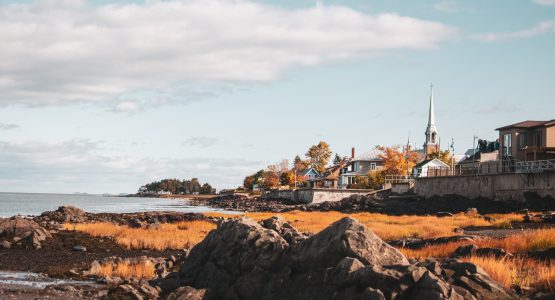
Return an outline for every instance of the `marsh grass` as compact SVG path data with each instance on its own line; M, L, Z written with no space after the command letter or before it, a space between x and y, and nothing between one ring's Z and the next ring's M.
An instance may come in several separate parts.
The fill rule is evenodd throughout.
M153 263L149 261L143 261L135 263L121 262L114 266L112 263L108 263L102 264L98 272L91 274L101 277L119 277L123 279L136 278L143 279L150 279L155 277L155 269Z
M131 228L127 226L121 226L111 223L97 223L65 224L64 229L81 231L96 237L111 237L119 244L129 249L152 249L161 251L168 249L180 249L192 247L204 239L208 232L215 228L216 224L206 221L186 221L173 224L161 224L159 229Z

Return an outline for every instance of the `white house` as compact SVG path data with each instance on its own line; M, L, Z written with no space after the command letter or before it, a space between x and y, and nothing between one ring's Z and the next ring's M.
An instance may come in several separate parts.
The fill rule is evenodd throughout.
M421 162L416 165L413 169L413 177L419 177L436 176L436 174L443 174L447 175L450 168L447 164L436 158L432 159L428 159Z

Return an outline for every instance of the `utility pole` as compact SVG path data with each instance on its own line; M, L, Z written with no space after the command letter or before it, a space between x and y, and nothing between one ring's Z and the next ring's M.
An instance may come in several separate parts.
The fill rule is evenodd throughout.
M476 145L475 147L476 139L479 138L475 135L473 135L473 166L474 168L475 159L476 149Z
M454 140L452 137L452 142L450 146L452 152L451 159L451 172L453 176L455 175L454 166L454 157L455 153L454 146Z

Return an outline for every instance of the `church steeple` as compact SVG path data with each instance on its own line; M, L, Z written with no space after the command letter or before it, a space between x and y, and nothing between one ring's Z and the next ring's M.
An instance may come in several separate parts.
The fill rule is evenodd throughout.
M431 91L430 90L429 111L429 115L428 122L425 134L426 136L426 141L424 145L424 149L427 158L431 154L439 151L439 140L437 128L435 122L434 100L433 89L433 83L430 87Z

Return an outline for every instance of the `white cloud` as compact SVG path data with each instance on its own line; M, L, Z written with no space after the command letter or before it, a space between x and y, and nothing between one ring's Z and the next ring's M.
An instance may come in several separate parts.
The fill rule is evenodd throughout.
M15 129L19 127L19 125L6 123L0 123L0 130L8 130Z
M0 75L0 105L22 104L31 106L65 104L78 102L111 103L113 110L127 112L140 110L159 100L175 102L190 101L200 95L181 89L185 85L198 82L238 82L269 81L277 78L290 69L370 56L393 50L435 48L454 34L454 29L441 23L392 14L367 15L343 6L317 5L311 8L291 10L243 0L211 0L147 1L143 4L127 4L93 5L85 1L42 0L30 3L0 5ZM129 97L141 93L139 101Z
M491 33L479 34L471 36L471 38L480 41L485 42L489 42L506 41L513 40L530 38L546 34L555 32L555 21L545 21L538 24L531 28L526 29L512 32L496 33Z
M533 3L540 5L551 6L555 6L555 0L533 0Z
M108 155L98 142L74 139L62 141L0 141L0 191L37 192L80 192L105 193L134 192L138 187L147 182L167 178L185 178L198 177L202 182L207 181L218 188L231 187L241 183L245 175L264 166L262 162L241 159L223 158L203 158L199 157L185 158L148 158Z
M195 146L203 148L207 148L216 145L219 141L218 139L207 137L191 137L184 141L182 144L186 146Z

